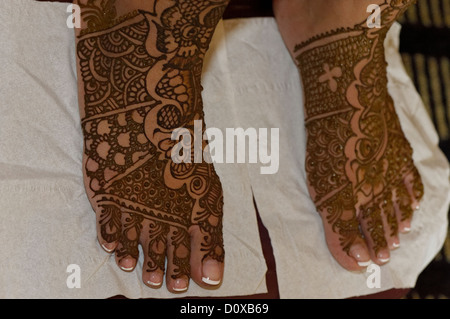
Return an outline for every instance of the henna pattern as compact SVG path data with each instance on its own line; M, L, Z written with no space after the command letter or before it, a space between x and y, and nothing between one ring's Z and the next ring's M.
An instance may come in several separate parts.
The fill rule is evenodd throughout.
M85 5L81 5L83 18L87 26L79 35L77 49L80 71L83 87L84 107L82 111L82 126L85 139L85 154L88 158L84 169L90 190L94 195L91 199L101 210L99 219L102 237L109 242L120 241L122 247L116 253L119 259L128 256L137 258L143 220L149 221L148 234L144 234L149 241L147 271L164 270L165 248L168 243L174 247L175 278L190 274L190 244L189 227L198 224L203 236L202 250L205 256L223 263L224 255L222 235L222 221L223 199L221 184L212 164L205 163L174 163L171 159L171 151L176 142L171 140L172 130L183 127L193 132L194 120L204 120L200 82L203 60L215 28L229 0L152 0L149 11L141 10L117 18L114 0L88 0Z
M393 101L387 90L386 62L383 43L390 26L414 1L410 0L396 0L383 3L381 17L382 29L370 29L363 23L347 29L340 29L317 36L297 46L294 51L303 82L305 95L305 121L308 137L307 146L306 167L310 192L318 210L325 213L328 222L332 225L333 231L339 234L342 248L348 253L352 244L360 234L359 224L363 223L368 232L364 235L371 241L375 253L387 246L383 228L383 215L388 225L391 235L397 234L398 224L394 211L395 205L402 210L402 220L412 218L410 196L404 182L405 177L410 173L414 176L412 188L417 201L423 196L423 186L412 159L412 150L402 131L401 126L395 111ZM396 194L394 204L391 195Z

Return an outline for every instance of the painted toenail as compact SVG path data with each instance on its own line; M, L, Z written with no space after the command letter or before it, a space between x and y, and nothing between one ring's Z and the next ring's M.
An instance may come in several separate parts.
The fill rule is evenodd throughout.
M365 267L369 266L372 262L369 260L370 261L362 262L358 262L358 265L361 267Z
M114 249L114 244L110 243L106 243L102 245L102 247L106 252L111 253Z
M378 260L382 263L387 263L390 259L390 257L385 255L387 254L385 253L382 253L378 254Z
M365 249L363 249L360 245L356 245L352 247L349 253L350 256L352 256L360 267L366 267L371 264L371 260L367 253Z
M149 280L146 282L151 286L158 287L162 285L162 280L160 275L158 274L153 273L152 275L151 273Z
M397 248L400 247L400 243L393 242L392 244L393 248Z
M120 268L125 271L131 271L135 268L133 267L125 267L121 266Z
M177 292L183 292L187 290L188 289L186 281L182 279L177 279L174 284L173 290Z
M202 280L203 282L209 285L219 285L221 281L221 276L220 267L219 263L216 260L210 259L203 261L202 272L203 273Z
M403 232L407 232L406 233L411 231L411 228L406 226L404 227L403 228Z
M202 277L202 281L207 284L212 285L219 285L221 282L221 280L211 280L210 278L206 277Z
M132 271L134 268L134 264L133 260L132 260L128 258L124 258L120 263L120 268L124 271Z
M151 286L157 287L161 286L162 282L154 282L149 280L149 281L146 282Z

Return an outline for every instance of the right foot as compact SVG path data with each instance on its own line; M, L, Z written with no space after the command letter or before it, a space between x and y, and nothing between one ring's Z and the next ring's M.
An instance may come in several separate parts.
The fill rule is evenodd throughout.
M384 40L391 25L413 1L409 0L394 0L381 3L381 28L369 28L366 24L366 7L375 1L347 0L338 2L299 0L274 0L274 9L281 34L298 66L303 83L305 98L305 125L307 133L306 168L309 192L322 218L328 247L335 259L347 270L361 270L371 261L381 265L389 261L391 250L400 245L398 233L409 231L413 213L423 195L423 186L418 172L412 160L412 150L402 131L393 103L387 89L387 78L384 51Z
M144 257L143 281L151 288L160 288L165 276L167 289L174 293L187 291L190 277L199 285L206 288L218 287L222 280L224 255L222 232L222 216L223 200L221 184L212 164L202 161L176 164L171 157L175 142L170 137L177 128L184 128L194 137L194 121L203 121L200 77L204 57L216 26L229 0L82 0L74 2L80 5L83 22L81 30L77 30L77 43L79 100L85 143L83 160L86 191L97 218L97 233L99 242L106 251L115 254L117 264L124 271L134 271L139 255L138 245L142 246ZM192 154L192 150L187 150L189 159Z

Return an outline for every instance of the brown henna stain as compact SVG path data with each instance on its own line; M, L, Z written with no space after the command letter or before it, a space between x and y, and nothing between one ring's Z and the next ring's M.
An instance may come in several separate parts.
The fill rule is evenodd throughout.
M378 29L369 29L364 22L356 25L352 28L340 29L316 36L305 42L296 46L295 51L297 64L301 74L305 95L305 122L308 138L307 143L306 168L310 193L319 211L323 213L335 232L340 235L341 247L348 253L352 244L360 234L359 225L364 224L367 237L376 253L387 246L383 225L383 213L390 229L390 235L397 234L398 222L393 214L392 193L397 192L396 205L402 210L402 221L412 217L411 200L407 193L404 183L405 175L414 174L413 188L418 201L423 195L423 186L412 159L412 148L403 133L392 100L387 90L386 62L384 52L384 40L391 25L414 1L404 0L383 3L381 14L382 27Z
M202 250L205 258L212 258L220 262L224 260L222 232L223 198L221 184L212 164L205 163L174 163L171 159L171 151L175 142L170 139L175 128L187 128L193 133L194 120L203 120L203 110L200 79L204 56L209 46L215 27L221 18L228 1L213 0L209 1L192 0L154 1L152 11L134 11L117 18L115 0L88 0L86 4L81 5L83 18L87 27L81 31L78 38L77 51L84 94L84 107L82 111L82 125L85 141L85 154L88 158L85 170L95 202L100 209L100 229L102 237L109 242L120 241L122 248L116 252L118 258L132 257L137 259L139 240L145 219L149 224L147 237L149 241L147 271L164 270L165 252L162 248L169 244L174 246L174 278L190 275L190 239L189 230L191 226L198 226L203 234Z

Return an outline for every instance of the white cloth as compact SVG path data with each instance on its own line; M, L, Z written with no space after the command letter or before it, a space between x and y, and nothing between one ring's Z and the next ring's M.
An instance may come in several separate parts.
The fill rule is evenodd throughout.
M253 193L264 222L270 234L276 260L279 287L282 298L340 298L372 293L387 289L413 286L418 275L438 251L444 241L447 222L446 215L450 199L448 163L437 148L437 135L413 86L402 67L398 52L398 25L391 31L387 48L389 59L390 90L396 103L404 129L415 150L415 159L424 179L426 194L409 235L400 237L402 248L392 253L391 262L382 268L380 289L369 289L366 284L367 274L354 274L343 269L332 259L324 242L321 224L306 190L304 168L304 129L302 125L302 93L297 71L283 44L273 18L226 20L219 24L205 66L203 81L206 121L208 126L222 129L238 127L249 128L280 128L280 163L278 174L261 175L258 164L216 164L217 170L224 186L225 203L224 236L226 255L225 279L221 288L214 291L200 289L193 282L186 296L225 296L248 295L266 292L265 273L266 267L261 248L252 198ZM130 298L174 298L164 287L158 290L148 289L141 281L141 258L135 272L126 273L118 269L113 257L105 254L96 241L95 218L84 192L81 167L82 141L78 112L74 32L66 26L67 4L36 2L32 0L2 0L0 6L0 122L0 238L3 245L0 254L0 298L104 298L116 295L124 295ZM67 266L77 264L81 272L81 288L68 289L67 282Z

